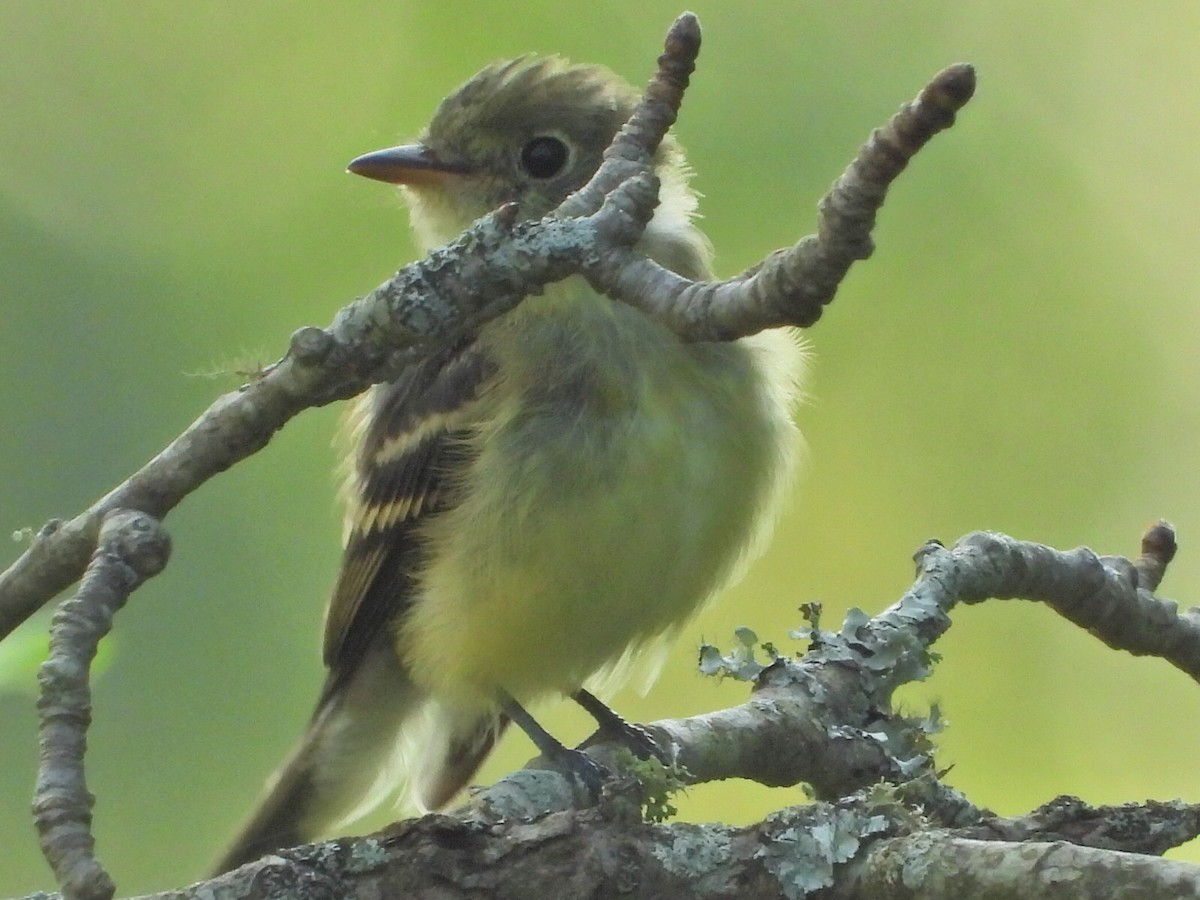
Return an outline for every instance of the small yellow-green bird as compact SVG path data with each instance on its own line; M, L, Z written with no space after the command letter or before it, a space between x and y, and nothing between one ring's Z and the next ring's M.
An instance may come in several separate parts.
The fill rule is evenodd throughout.
M686 343L638 310L600 295L577 275L553 285L471 335L371 391L357 402L344 560L327 614L323 652L329 674L307 731L267 788L259 807L218 866L225 871L273 850L311 840L362 813L405 780L419 806L442 807L467 783L510 720L524 728L543 752L572 754L538 728L522 707L553 694L573 695L606 727L622 722L584 689L674 635L764 543L792 470L798 439L791 420L803 354L793 333L774 331L727 343ZM422 248L443 245L501 203L517 202L521 218L540 218L588 180L639 98L635 90L605 68L523 56L482 70L443 101L418 143L370 153L351 162L350 172L401 185ZM696 199L679 146L668 136L654 158L662 199L639 245L648 256L690 279L710 278L710 245L695 225Z

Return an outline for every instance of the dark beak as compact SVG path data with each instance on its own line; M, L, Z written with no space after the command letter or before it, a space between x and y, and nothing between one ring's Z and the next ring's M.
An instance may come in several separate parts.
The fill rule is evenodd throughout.
M357 175L393 184L420 185L437 183L452 175L469 173L469 169L464 165L448 163L440 159L428 148L420 144L412 144L378 150L357 157L348 164L347 171Z

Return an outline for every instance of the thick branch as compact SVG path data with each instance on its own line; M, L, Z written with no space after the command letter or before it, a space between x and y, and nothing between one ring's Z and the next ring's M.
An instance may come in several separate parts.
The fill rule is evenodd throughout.
M942 824L959 826L979 822L983 814L958 793L933 777L932 749L925 722L889 711L887 701L890 691L862 660L836 660L818 648L797 661L780 658L760 675L749 700L736 706L684 719L664 719L644 726L671 756L681 784L692 785L739 778L778 788L807 783L816 798L834 800L878 782L913 783L912 798L931 810L930 815ZM472 795L469 815L493 823L549 809L565 809L580 802L567 776L540 768L540 759ZM619 770L622 744L603 742L596 736L581 745L603 764Z
M978 841L936 832L921 832L876 844L870 853L852 865L850 875L831 896L838 898L870 898L880 900L956 900L972 897L1009 898L1016 900L1097 900L1101 898L1182 898L1200 896L1200 868L1182 862L1062 843L1018 843Z
M1168 636L1181 629L1186 637L1197 611L1167 622L1162 615L1175 604L1154 598L1138 579L1160 580L1174 540L1162 523L1149 532L1137 563L1117 557L1098 557L1089 550L1062 551L994 534L976 533L961 539L952 551L932 543L921 550L919 578L901 600L874 618L852 609L838 632L826 632L813 625L796 633L812 640L811 649L798 661L779 658L757 676L753 696L740 706L681 720L665 720L646 726L685 769L688 783L744 777L769 786L787 786L807 781L818 798L836 799L882 779L896 783L921 780L921 804L943 825L963 826L978 821L983 813L935 778L929 733L938 724L893 713L890 698L898 686L926 678L932 669L931 645L951 626L950 612L959 601L978 602L990 596L1037 600L1071 610L1073 618L1117 648L1130 649L1128 637L1161 628ZM521 786L507 788L504 796L536 794L545 783L524 773L512 774ZM1153 641L1163 657L1181 656L1181 641ZM500 805L487 811L490 819L522 813ZM484 791L477 805L502 804ZM570 790L556 785L552 790L569 796ZM1186 838L1196 836L1197 820Z
M635 815L641 790L627 777L607 785L598 807L581 811L567 777L539 768L524 769L479 792L454 817L434 816L398 824L377 837L315 845L271 856L220 880L231 896L343 896L356 891L419 895L431 882L462 896L529 896L536 886L554 883L563 897L604 895L620 883L630 896L800 896L799 890L828 889L834 897L972 896L985 889L1013 897L1102 897L1138 884L1151 896L1164 885L1196 885L1198 867L1135 855L1162 852L1200 833L1200 805L1151 803L1094 809L1073 798L1060 798L1026 816L1003 820L978 809L941 782L932 767L927 723L892 713L888 699L898 685L925 677L932 662L927 648L949 627L948 613L960 599L975 603L1005 583L1032 599L1057 596L1070 587L1063 570L1084 577L1095 566L1142 572L1156 584L1174 542L1160 529L1149 534L1138 562L1101 560L1086 552L1064 553L997 535L970 535L950 551L933 544L922 549L919 579L902 600L872 619L853 609L837 632L802 629L812 646L800 661L779 659L759 671L752 696L741 706L684 720L667 720L647 726L687 769L687 784L740 776L779 786L808 781L826 802L780 812L754 827L643 824ZM596 743L588 751L611 763L616 748Z
M1012 818L985 817L976 825L955 830L959 836L985 840L1021 841L1062 841L1090 847L1154 855L1159 855L1200 835L1200 805L1191 805L1178 801L1093 807L1078 798L1063 795L1026 815Z
M550 811L489 825L436 814L396 824L371 837L314 844L274 854L211 881L142 900L185 900L213 896L302 900L353 896L490 898L554 896L560 900L615 896L661 900L676 898L797 898L809 896L863 900L987 897L1064 900L1080 898L1193 896L1200 887L1200 867L1066 840L976 840L954 830L927 827L917 808L898 803L895 793L885 786L839 801L786 808L751 826L674 824L654 826L632 818L616 796L595 809Z

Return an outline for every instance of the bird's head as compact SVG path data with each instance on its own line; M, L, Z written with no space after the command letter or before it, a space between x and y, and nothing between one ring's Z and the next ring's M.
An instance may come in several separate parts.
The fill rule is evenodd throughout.
M570 64L559 57L524 57L488 66L444 99L417 142L368 153L350 162L349 172L402 186L420 242L427 248L449 242L478 218L508 202L519 203L519 219L540 218L588 181L600 164L604 150L633 111L639 96L627 83L603 66ZM661 177L665 168L684 171L679 148L668 138L655 159Z

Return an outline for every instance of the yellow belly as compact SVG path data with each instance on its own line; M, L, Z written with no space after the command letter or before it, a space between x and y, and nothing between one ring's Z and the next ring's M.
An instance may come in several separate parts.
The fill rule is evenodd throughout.
M802 353L790 334L770 333L730 344L685 344L629 307L596 296L579 279L570 279L485 331L481 337L499 364L502 377L482 402L476 461L467 474L461 504L434 519L422 534L431 549L420 595L398 636L399 651L413 676L433 697L459 706L494 707L498 690L526 702L542 693L574 690L590 675L647 642L678 627L729 581L774 518L774 507L787 482L797 440L790 417Z

